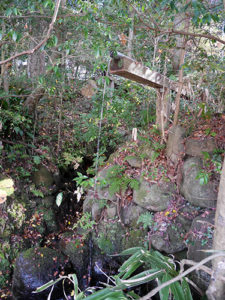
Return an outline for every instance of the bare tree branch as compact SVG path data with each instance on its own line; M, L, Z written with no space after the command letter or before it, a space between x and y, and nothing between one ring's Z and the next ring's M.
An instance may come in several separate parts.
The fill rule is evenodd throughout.
M12 56L7 59L0 61L0 65L2 65L11 61L14 59L23 55L30 55L32 54L43 46L47 41L50 38L53 27L56 20L60 5L61 1L62 0L57 0L56 3L54 12L51 23L50 24L45 38L38 44L32 49L24 51L23 51Z

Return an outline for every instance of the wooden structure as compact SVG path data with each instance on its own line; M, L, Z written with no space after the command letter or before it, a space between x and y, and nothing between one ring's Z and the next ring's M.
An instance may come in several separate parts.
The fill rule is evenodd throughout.
M113 57L110 63L110 68L109 72L111 73L134 81L154 88L162 89L164 88L178 92L178 84L167 77L157 72L151 70L147 67L144 66L140 63L118 52L117 51L117 56ZM183 87L181 93L184 97L188 95L187 88Z
M109 71L111 73L134 81L154 88L157 90L156 113L156 124L158 128L162 131L162 135L164 138L164 129L167 125L169 120L171 104L170 103L169 91L172 90L176 92L178 91L178 83L171 80L167 77L157 72L151 70L147 67L129 57L117 52L117 54L111 59ZM182 86L181 96L188 97L188 87Z

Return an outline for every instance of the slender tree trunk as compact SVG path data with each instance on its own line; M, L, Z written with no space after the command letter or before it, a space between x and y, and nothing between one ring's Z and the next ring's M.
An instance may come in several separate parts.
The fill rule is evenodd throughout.
M8 70L9 64L4 64L2 65L1 66L1 79L0 86L3 86L4 91L7 93L9 92L9 83ZM5 58L5 54L7 45L2 45L1 54L1 60L4 60ZM6 31L5 23L3 20L2 26L2 30L3 36Z
M39 50L35 52L28 57L28 64L27 69L28 77L29 77L34 81L36 80L38 76L45 74L45 53L43 50L39 49ZM33 35L35 37L35 41L34 38L30 43L30 48L34 48L38 43L47 27L47 23L46 22L42 20L43 21L39 21L39 23L34 26L32 26L36 29L34 30Z
M178 123L178 119L180 107L180 101L181 95L183 84L183 70L182 66L184 62L185 52L185 46L186 42L184 40L184 43L182 51L180 53L180 67L178 81L179 81L178 85L178 89L175 100L175 105L176 105L174 117L173 125L177 125Z
M186 37L183 37L182 40L182 45L180 38L178 41L178 45L176 45L182 48L180 49L179 50L179 72L178 81L179 81L178 85L178 89L175 100L175 105L176 105L174 117L173 125L177 125L178 123L178 119L180 107L180 101L183 84L183 70L182 65L184 64L185 54L186 51L185 50L187 41ZM184 30L187 31L190 25L190 18L187 16L184 26ZM186 2L186 4L190 1L188 0Z
M129 57L133 57L133 46L134 30L134 18L135 12L136 11L132 10L131 15L132 23L130 29L129 27L128 43L127 47L128 55Z
M216 212L215 221L215 229L213 241L213 250L225 250L225 159L224 159L222 172L220 181ZM225 257L220 257L213 260L213 273L210 284L207 291L207 296L209 300L220 300L224 299L225 295L225 281L221 279L225 276Z

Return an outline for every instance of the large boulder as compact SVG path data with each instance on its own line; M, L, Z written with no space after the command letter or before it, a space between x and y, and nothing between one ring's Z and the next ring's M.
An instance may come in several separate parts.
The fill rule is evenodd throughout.
M215 216L215 212L206 212L201 216L197 217L193 220L188 239L188 247L187 258L192 261L199 262L212 254L204 251L205 250L211 250L213 242L213 228ZM191 274L192 278L197 284L201 289L206 290L210 282L211 276L202 270L198 270ZM206 264L206 266L211 267L211 261Z
M172 254L184 250L186 247L183 237L184 235L184 231L182 227L172 224L174 225L169 225L168 228L165 224L166 231L162 232L156 232L155 234L151 235L150 240L152 245L156 250L161 251ZM163 223L162 226L164 225Z
M13 276L12 289L14 298L17 300L46 300L51 290L51 287L42 292L37 294L33 292L39 287L46 283L59 277L61 271L63 271L63 266L65 266L66 260L64 256L57 251L52 249L46 248L32 248L20 253L15 262L15 266ZM55 286L52 297L54 299L63 299L62 294L63 288L61 282L60 284Z
M202 168L202 162L201 158L193 157L186 160L183 165L182 172L183 180L181 186L181 192L187 201L188 201L194 205L197 206L209 208L215 207L217 198L216 185L212 182L208 182L207 184L201 185L199 180L197 179L196 178Z
M166 151L167 156L173 163L177 164L179 160L182 156L184 152L184 145L185 129L179 126L173 126L169 131L167 146Z
M152 184L145 180L142 180L140 186L139 190L134 190L133 197L133 202L145 209L147 209L151 211L161 211L167 208L168 205L170 200L172 200L175 192L175 186L171 183L166 182L162 182L158 184Z
M185 145L185 152L186 154L191 156L203 158L204 156L203 152L205 152L212 153L217 147L217 146L214 139L213 138L195 139L194 139L188 138Z

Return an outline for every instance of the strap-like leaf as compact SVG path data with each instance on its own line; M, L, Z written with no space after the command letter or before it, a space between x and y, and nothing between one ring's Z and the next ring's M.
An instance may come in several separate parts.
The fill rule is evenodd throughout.
M175 300L185 300L185 296L184 295L183 290L179 282L178 281L173 283L170 286L171 291L174 296Z

